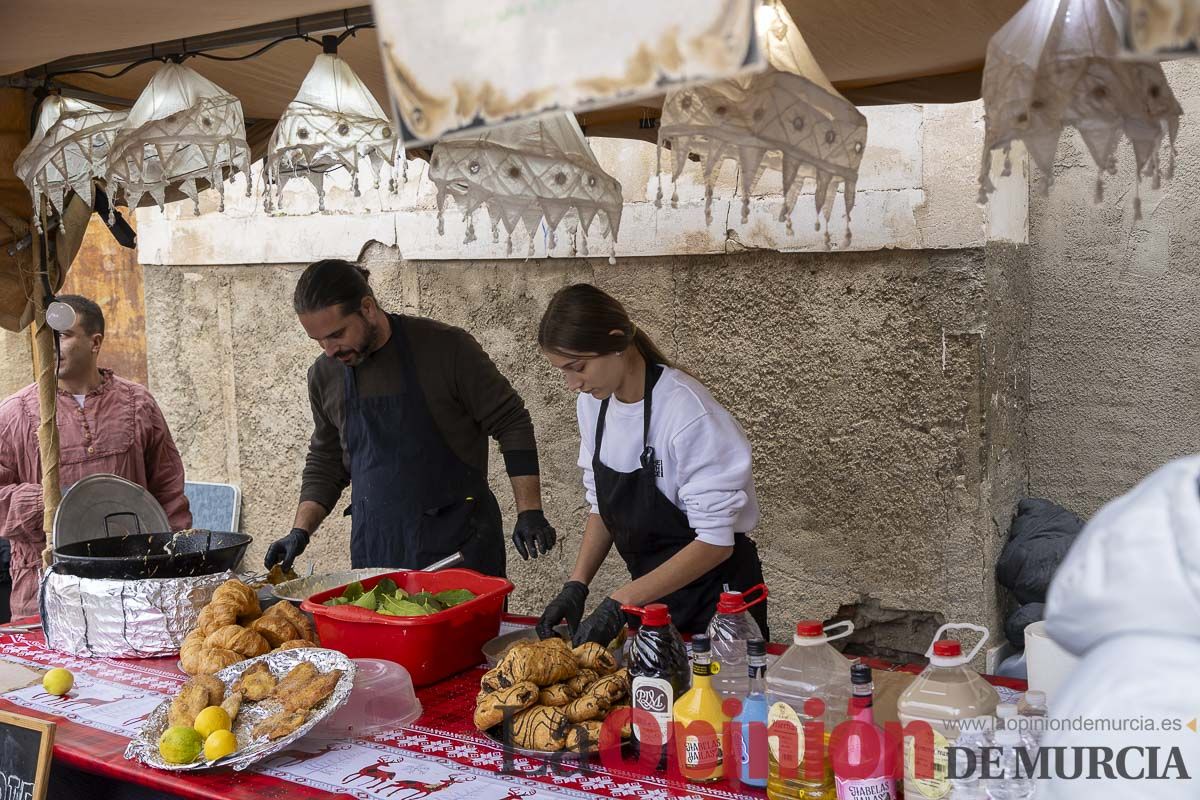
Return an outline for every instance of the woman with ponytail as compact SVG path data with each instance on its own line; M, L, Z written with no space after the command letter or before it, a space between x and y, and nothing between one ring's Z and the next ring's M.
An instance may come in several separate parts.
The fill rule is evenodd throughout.
M757 550L746 534L758 524L759 512L752 478L750 445L740 425L693 376L673 366L645 332L637 328L618 301L593 285L577 284L556 292L539 325L539 348L554 367L562 371L568 388L578 392L577 413L581 439L579 462L590 512L571 578L540 618L537 631L543 638L553 635L553 626L566 619L575 645L590 641L608 644L626 622L621 606L667 603L675 626L683 633L704 633L725 584L733 591L744 591L764 581ZM633 579L606 597L585 621L582 616L590 582L615 544ZM750 609L765 636L767 629L765 602Z

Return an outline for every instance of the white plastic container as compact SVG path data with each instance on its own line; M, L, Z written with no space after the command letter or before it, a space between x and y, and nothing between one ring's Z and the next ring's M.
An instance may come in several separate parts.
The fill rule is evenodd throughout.
M841 622L825 627L818 621L801 621L797 625L794 643L766 672L768 726L791 722L798 737L798 752L802 752L804 740L803 723L818 720L824 723L825 743L821 776L808 775L802 754L799 765L783 765L799 772L793 778L781 775L779 758L789 756L777 737L769 738L767 796L772 800L820 800L833 795L833 775L828 753L828 740L833 729L847 718L847 708L851 692L850 673L851 662L828 643L852 634L854 627L852 621ZM819 700L824 706L821 716L810 715L805 705L811 700Z
M749 693L749 678L746 645L747 641L763 638L760 628L747 610L768 597L768 589L763 583L741 592L721 592L716 613L710 622L707 630L712 646L712 659L720 664L719 672L712 677L712 686L723 699L734 698L741 700Z
M947 775L948 746L956 741L961 723L969 718L994 715L999 699L996 690L968 665L980 651L988 639L989 633L986 628L968 623L951 623L942 626L935 635L935 640L926 654L930 664L900 696L897 706L900 722L905 726L918 721L927 722L932 729L932 750L933 774L917 776L916 767L928 754L923 749L929 745L908 734L904 739L904 793L906 798L937 800L948 796L951 788ZM980 640L968 654L963 655L961 642L941 638L946 631L956 629L980 633Z

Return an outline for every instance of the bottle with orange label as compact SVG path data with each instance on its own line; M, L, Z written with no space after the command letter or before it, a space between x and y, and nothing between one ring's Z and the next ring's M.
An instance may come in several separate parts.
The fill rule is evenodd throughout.
M673 714L677 728L675 744L681 771L686 780L696 783L708 783L724 778L724 757L723 738L730 719L723 708L721 698L712 685L712 676L720 671L720 665L711 659L711 638L703 633L692 636L692 687L674 703Z

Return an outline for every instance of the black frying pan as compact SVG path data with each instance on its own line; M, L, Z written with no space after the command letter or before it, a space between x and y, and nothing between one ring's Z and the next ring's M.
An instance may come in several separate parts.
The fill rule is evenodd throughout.
M54 550L59 572L77 577L128 580L187 577L210 574L236 569L251 540L251 536L240 533L193 530L174 533L138 533L86 540L69 544Z

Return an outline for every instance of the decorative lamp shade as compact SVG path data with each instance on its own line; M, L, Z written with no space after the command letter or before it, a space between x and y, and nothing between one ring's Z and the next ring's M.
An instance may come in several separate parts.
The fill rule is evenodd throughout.
M222 212L224 208L224 180L240 172L246 173L248 196L250 156L241 104L236 98L186 66L167 62L152 78L129 112L110 150L108 165L108 183L114 194L121 193L127 207L136 208L147 193L162 208L168 187L176 187L193 200L195 210L199 215L199 191L210 186L220 191Z
M498 226L502 223L508 235L508 253L512 253L512 235L518 222L523 220L532 256L535 233L543 218L549 230L549 248L556 248L558 224L569 215L582 232L582 254L587 255L587 233L598 216L601 220L601 232L615 247L623 204L620 183L602 170L572 114L560 111L475 132L458 133L442 138L431 152L429 176L437 187L439 234L444 232L443 214L446 198L453 195L468 224L464 244L474 240L473 212L486 205L491 221L493 241L498 241Z
M14 168L17 175L28 188L33 198L35 211L40 208L42 197L46 198L55 211L64 216L68 191L74 191L90 207L93 202L93 178L104 177L109 150L118 130L126 116L126 112L115 112L78 99L49 96L42 105L37 126L29 143L15 161ZM40 227L40 214L34 213L35 224Z
M700 158L706 189L705 217L710 224L713 189L720 164L728 158L737 162L739 169L743 223L748 222L750 193L767 167L782 172L784 201L778 218L791 229L791 212L807 179L814 180L816 208L826 221L826 243L829 243L828 224L838 183L843 185L848 244L850 218L859 168L867 136L867 119L836 91L814 59L796 25L781 2L770 0L756 10L756 32L769 64L764 72L671 91L664 102L658 139L660 160L663 146L672 149L672 181L678 181L690 153ZM656 205L662 206L661 174ZM670 200L677 205L676 193Z
M267 151L264 174L267 185L265 204L270 211L273 189L277 205L287 182L294 178L305 178L316 188L324 211L324 174L342 167L352 175L355 195L359 195L358 171L363 160L371 162L376 188L385 163L392 171L389 188L395 191L395 161L404 155L391 122L371 93L346 62L335 54L321 53L317 58L301 86L297 97L289 104L274 130Z
M1095 198L1098 203L1103 197L1102 174L1116 174L1116 147L1124 134L1133 144L1138 176L1138 191L1134 201L1135 219L1141 219L1140 177L1150 177L1157 189L1163 174L1158 152L1165 136L1171 143L1166 175L1170 178L1174 167L1174 144L1181 110L1159 64L1121 59L1120 6L1111 0L1031 0L989 41L981 91L985 107L985 142L980 178L980 201L985 203L994 186L990 179L992 151L1001 147L1005 154L1004 175L1011 170L1008 154L1013 140L1021 140L1049 186L1053 175L1053 161L1062 129L1071 125L1078 130L1099 170Z

